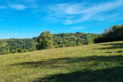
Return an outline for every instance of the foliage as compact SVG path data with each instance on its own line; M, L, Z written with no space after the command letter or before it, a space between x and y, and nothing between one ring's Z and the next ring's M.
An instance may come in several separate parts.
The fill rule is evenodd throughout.
M36 42L32 39L3 39L5 40L0 40L0 54L4 54L7 50L8 51L11 53L17 53L29 51L36 50L35 45L36 47Z
M18 48L17 47L16 52L20 53L25 51L24 50L20 48Z
M43 32L39 37L35 37L31 39L8 39L0 40L0 54L5 54L2 52L6 52L6 50L10 51L10 53L17 53L31 51L36 50L36 44L37 46L37 48L40 49L48 48L49 45L49 48L54 46L54 47L58 48L59 47L65 47L74 46L78 46L86 44L88 44L88 40L89 40L88 37L89 35L89 38L93 37L94 38L98 36L97 34L81 33L82 32L72 33L65 33L53 34L51 35L49 31L45 31L47 32ZM90 40L89 44L90 42L91 44L93 40L91 39ZM48 43L49 44L44 44L44 43ZM19 52L18 49L21 49ZM38 46L37 43L37 41L38 42Z
M64 47L75 46L79 46L84 44L88 44L88 35L90 37L94 37L92 38L99 36L96 34L88 34L90 33L87 34L79 32L75 33L68 33L54 34L53 37L55 47Z
M0 52L2 53L0 54L10 54L10 50L4 50Z
M118 26L120 25L113 25L115 26L108 28L110 29L105 29L105 32L99 36L100 37L95 38L95 42L97 43L101 42L105 42L118 41L122 41L123 39L123 25Z
M94 39L93 36L87 36L87 44L93 44L94 43Z
M53 48L53 43L52 34L48 31L44 31L46 32L42 32L40 36L39 35L37 42L38 40L38 42L37 46L36 46L38 50L42 49L46 49Z

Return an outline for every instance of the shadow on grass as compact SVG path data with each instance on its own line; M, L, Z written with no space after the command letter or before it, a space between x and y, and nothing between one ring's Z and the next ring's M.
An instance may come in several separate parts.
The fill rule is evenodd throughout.
M109 68L101 70L91 71L92 70L88 71L90 70L86 71L82 72L84 71L78 71L70 73L64 74L59 74L48 76L44 78L40 78L34 81L35 82L123 82L123 67L117 67L113 68Z
M113 46L117 45L115 46L119 45L123 45L123 43L107 43L103 45L115 45Z
M106 44L102 44L105 45L110 45L110 47L98 48L101 49L114 49L123 48L123 43L110 43Z
M97 63L95 65L99 64L101 62L108 62L115 63L119 63L119 62L123 64L123 60L122 62L123 58L123 56L121 55L117 56L95 56L85 57L81 57L67 58L61 58L53 59L45 61L38 61L34 62L36 61L32 62L33 61L29 62L25 62L13 64L10 66L21 66L31 68L29 67L33 68L34 66L34 68L39 67L53 67L51 68L56 67L65 67L62 65L67 64L81 63L83 65L84 64L88 64L88 62L92 62Z
M30 62L26 62L14 64L11 66L22 66L31 68L35 67L33 68L40 67L45 67L45 66L51 69L55 67L55 68L57 67L58 69L62 67L63 65L63 68L68 68L66 67L71 65L72 70L71 68L70 71L72 72L68 73L61 73L54 75L47 76L43 78L38 78L32 82L123 82L123 56L121 55L119 56L94 56L79 58L80 57L70 58L61 58L53 59L45 61ZM76 62L79 68L81 68L85 67L85 69L81 69L75 68L73 71L73 69L75 65ZM95 68L96 66L96 69L99 67L100 68L102 69L93 71L95 70L93 70L89 68ZM90 62L94 62L90 64L87 63ZM65 65L63 64L67 64L67 66ZM113 67L112 65L113 63ZM106 65L106 69L105 67Z
M123 51L116 51L115 53L123 53ZM108 51L106 52L104 53L112 53L114 52Z

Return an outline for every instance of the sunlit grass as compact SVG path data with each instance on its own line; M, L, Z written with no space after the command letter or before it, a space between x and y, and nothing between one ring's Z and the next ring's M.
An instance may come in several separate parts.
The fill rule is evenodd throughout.
M123 80L123 43L122 41L120 42L105 43L99 44L85 45L77 47L70 47L62 48L52 49L37 51L30 52L18 54L0 55L0 82L28 82L33 81L56 82L122 82Z

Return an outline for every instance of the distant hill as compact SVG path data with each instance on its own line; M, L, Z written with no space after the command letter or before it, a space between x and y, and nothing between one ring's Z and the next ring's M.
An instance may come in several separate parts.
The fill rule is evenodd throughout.
M5 54L23 52L32 51L36 50L37 38L38 37L35 37L31 39L13 39L15 38L10 39L0 40L1 45L4 43L5 44L7 45L1 46L0 47L1 51L0 54ZM54 45L56 48L61 47L77 46L85 44L87 44L87 38L89 37L94 38L98 36L97 34L93 34L89 33L88 34L79 32L75 33L67 33L53 34L53 37Z

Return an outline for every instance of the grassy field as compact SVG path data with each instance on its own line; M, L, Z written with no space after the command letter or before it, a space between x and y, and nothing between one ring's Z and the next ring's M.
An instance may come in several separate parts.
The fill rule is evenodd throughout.
M120 42L115 42L98 44L86 45L77 47L73 47L61 48L44 50L31 52L18 54L0 55L0 82L123 82L123 43L122 41Z

